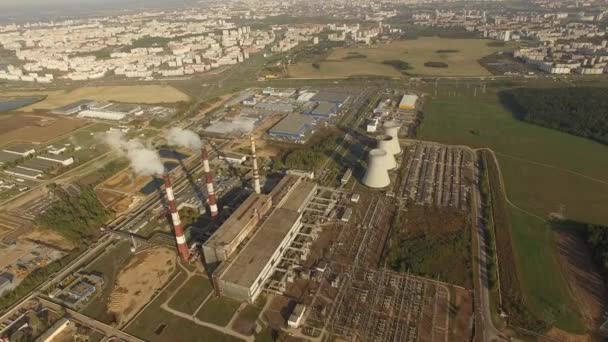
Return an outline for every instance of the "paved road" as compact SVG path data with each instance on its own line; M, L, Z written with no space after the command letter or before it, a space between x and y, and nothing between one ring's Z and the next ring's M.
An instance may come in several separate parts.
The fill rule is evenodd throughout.
M477 326L481 331L478 336L481 336L483 342L490 341L500 341L505 339L501 337L501 333L494 325L492 319L492 314L490 305L489 280L487 273L487 268L488 256L486 253L487 249L487 233L481 217L481 197L478 186L474 186L472 193L473 206L472 211L472 215L475 219L475 223L474 228L477 235L476 243L475 247L479 258L478 262L474 263L478 269L478 277L475 282L475 291L477 299L475 311L476 317L479 321ZM471 153L475 154L474 150L470 150Z

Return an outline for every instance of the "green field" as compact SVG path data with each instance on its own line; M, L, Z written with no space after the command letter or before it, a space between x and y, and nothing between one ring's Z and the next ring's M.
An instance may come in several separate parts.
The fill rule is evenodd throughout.
M453 144L467 145L475 148L488 147L496 152L510 202L509 213L511 217L516 258L526 301L531 310L540 317L555 322L556 326L571 332L580 333L582 329L577 308L568 291L568 286L561 273L556 254L551 229L545 220L550 213L560 213L573 220L601 224L608 224L608 172L608 147L589 140L516 120L498 101L495 88L488 88L484 95L478 87L462 85L438 86L436 98L433 86L425 90L430 93L425 110L425 118L419 132L419 138Z
M224 334L213 329L198 325L191 321L171 314L161 309L161 305L169 298L186 279L186 276L182 271L153 302L127 327L126 332L145 340L155 342L167 342L182 341L205 342L211 341L218 342L238 342L243 340Z
M538 317L567 331L581 334L585 332L585 328L581 320L579 309L570 294L567 283L563 277L555 253L555 243L553 233L548 227L546 222L531 216L517 209L511 207L509 211L516 255L519 256L519 268L527 305Z
M213 290L208 278L200 276L194 276L187 281L187 282L180 290L178 293L168 304L173 309L189 314L193 314L196 310Z
M396 60L408 63L412 68L405 71L410 74L421 75L472 76L490 75L488 71L477 62L481 58L494 53L512 49L512 45L504 47L493 47L488 45L489 40L477 39L463 39L428 37L411 40L396 41L386 44L378 44L367 47L337 48L324 60L318 63L318 68L314 67L310 61L305 60L289 67L289 76L297 78L338 78L359 75L389 76L398 77L402 75L400 71L389 65L384 64L383 61ZM447 67L438 68L424 65L429 62L446 63ZM355 55L359 58L351 58Z
M104 323L108 324L112 322L113 318L107 311L107 300L114 286L116 276L128 258L132 256L129 242L125 241L121 241L109 249L86 268L87 272L98 272L103 274L104 280L104 285L101 293L96 295L93 299L82 311L83 314L96 319Z
M221 326L226 326L237 311L241 303L225 297L218 298L216 297L212 297L206 302L198 313L197 318L203 321L215 324Z

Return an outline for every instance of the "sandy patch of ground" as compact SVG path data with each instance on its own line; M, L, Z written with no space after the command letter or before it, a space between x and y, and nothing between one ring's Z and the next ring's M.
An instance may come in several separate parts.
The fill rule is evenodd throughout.
M16 244L5 248L0 248L0 269L3 269L10 265L14 264L17 260L26 255L34 248L34 244L30 242L26 241L20 241Z
M22 111L47 110L56 108L81 100L86 99L102 101L109 101L139 103L172 103L184 101L189 101L189 97L175 88L170 86L162 85L137 85L135 86L110 86L88 87L82 87L71 90L58 90L46 91L24 92L10 92L5 95L9 96L22 95L47 95L46 99L42 101L21 109Z
M149 176L135 176L130 168L120 171L119 173L103 182L97 189L107 189L116 191L121 193L124 195L130 194L134 194L138 192L147 184L152 181L153 178Z
M63 237L59 234L53 231L49 230L35 229L23 237L36 242L48 245L55 246L60 249L65 250L70 250L74 248L73 243Z
M175 270L176 266L176 256L173 250L163 247L157 247L134 256L117 276L115 285L109 298L108 307L109 311L116 314L118 325L121 326L132 318L140 309L144 305L149 302L155 292L160 288L168 281Z

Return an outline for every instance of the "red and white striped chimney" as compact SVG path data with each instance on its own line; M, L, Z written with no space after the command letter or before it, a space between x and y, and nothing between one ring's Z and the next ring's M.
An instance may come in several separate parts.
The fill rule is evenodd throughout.
M189 251L184 234L184 231L180 219L178 212L170 177L168 173L164 175L165 191L170 211L177 244L179 254L181 258L184 262L188 262L190 255Z
M252 161L253 171L254 189L257 194L261 194L260 179L258 169L256 152L255 143L255 139L253 135L251 135L250 138L251 143Z
M217 218L218 214L217 198L215 193L213 181L213 176L210 169L207 151L205 147L202 147L201 154L203 162L205 177L205 181L208 197L208 201L210 210L210 214L213 219Z

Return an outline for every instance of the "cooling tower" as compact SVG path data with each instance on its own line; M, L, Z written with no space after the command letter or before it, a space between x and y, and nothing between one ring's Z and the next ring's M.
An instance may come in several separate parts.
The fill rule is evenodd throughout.
M368 163L367 170L362 180L363 184L371 188L384 188L390 184L390 180L387 167L386 168L388 154L385 150L379 149L372 149L368 155Z
M394 121L387 121L384 125L384 130L386 135L393 137L393 142L391 143L393 146L392 152L393 150L394 154L398 154L401 152L401 148L399 142L398 133L400 129L401 125L398 123Z
M386 135L382 135L377 137L377 148L383 150L387 152L386 161L385 159L386 165L387 170L392 170L397 167L397 163L394 155L398 153L398 150L396 153L394 150L395 147L393 143L394 138L390 136Z

